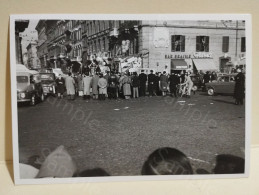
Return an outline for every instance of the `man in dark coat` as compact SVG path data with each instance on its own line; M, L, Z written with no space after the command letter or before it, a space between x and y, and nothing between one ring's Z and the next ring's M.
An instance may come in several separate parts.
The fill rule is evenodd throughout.
M108 96L111 100L111 98L117 99L117 98L118 90L117 92L118 86L117 88L118 83L118 79L114 72L115 71L111 71L111 74L108 79Z
M205 84L210 82L211 80L211 76L208 70L205 75L203 77L203 91L207 90L206 89L206 85Z
M144 72L144 70L141 70L141 74L139 74L140 88L140 96L144 96L143 97L146 95L146 86L147 76Z
M180 79L176 74L172 73L169 78L169 86L172 97L174 95L176 98L177 96L177 86L180 82Z
M154 94L155 85L156 77L153 73L153 70L150 70L150 74L148 76L148 86L149 96L153 96Z
M65 91L65 81L61 76L61 74L59 74L58 78L56 80L56 89L58 96L58 98L63 98L63 95Z
M235 77L235 83L234 92L235 104L238 105L243 105L243 100L245 96L244 92L245 90L245 77L243 73L242 74L241 69L237 69L238 74Z

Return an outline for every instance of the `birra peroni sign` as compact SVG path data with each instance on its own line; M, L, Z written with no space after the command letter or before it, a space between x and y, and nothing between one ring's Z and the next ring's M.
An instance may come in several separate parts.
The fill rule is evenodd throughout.
M212 54L210 53L203 53L195 52L197 53L187 54L167 54L165 55L165 59L199 59L208 58L212 58Z

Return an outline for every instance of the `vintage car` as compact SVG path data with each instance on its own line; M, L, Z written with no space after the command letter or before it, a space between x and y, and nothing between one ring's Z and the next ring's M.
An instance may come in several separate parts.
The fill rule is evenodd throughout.
M234 79L236 75L237 74L229 74L227 75L219 76L216 81L208 83L206 83L206 88L208 95L213 96L211 95L218 94L231 94L231 96L234 92L234 88L235 84Z
M38 100L43 101L44 101L45 97L44 98L43 90L41 85L41 81L39 73L37 71L31 70L27 69L29 70L20 70L16 72L17 90L17 102L29 102L31 106L32 105L34 106Z
M55 97L55 88L56 84L55 79L55 74L53 73L40 73L41 83L43 90L43 92L45 96L50 95L54 95Z

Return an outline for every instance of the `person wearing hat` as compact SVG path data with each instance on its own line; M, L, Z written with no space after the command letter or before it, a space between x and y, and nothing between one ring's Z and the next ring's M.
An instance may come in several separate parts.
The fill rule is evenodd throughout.
M154 74L153 75L153 70L150 70L150 74L148 76L148 86L149 96L153 96L154 95L155 81L156 78Z
M92 84L92 77L89 76L89 72L86 72L85 76L83 78L82 83L83 89L84 99L85 99L89 100L90 98L90 91Z
M245 96L245 92L244 94L245 88L245 77L241 70L241 69L238 68L237 71L238 74L235 77L235 83L234 92L235 104L238 105L243 105L243 100Z

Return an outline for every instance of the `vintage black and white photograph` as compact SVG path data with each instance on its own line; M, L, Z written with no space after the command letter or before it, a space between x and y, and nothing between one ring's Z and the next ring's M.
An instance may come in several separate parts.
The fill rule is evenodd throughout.
M12 78L13 144L15 180L17 184L56 182L68 182L150 180L240 177L248 176L249 161L250 109L251 34L250 17L246 15L12 15L10 22L11 74Z

